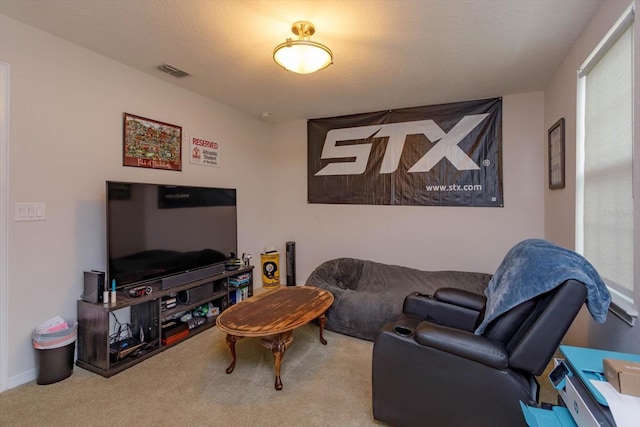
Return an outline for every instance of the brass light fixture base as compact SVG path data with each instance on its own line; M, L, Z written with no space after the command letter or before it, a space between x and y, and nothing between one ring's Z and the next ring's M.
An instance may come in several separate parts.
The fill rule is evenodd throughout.
M315 32L315 28L313 24L307 21L296 21L292 26L292 30L293 34L298 35L301 39L303 38L312 36Z

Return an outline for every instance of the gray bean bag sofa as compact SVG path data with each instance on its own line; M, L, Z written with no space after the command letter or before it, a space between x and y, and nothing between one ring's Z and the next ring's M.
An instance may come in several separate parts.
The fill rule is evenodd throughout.
M307 279L305 284L329 290L334 296L334 302L327 312L326 329L365 340L373 341L376 333L383 325L395 319L402 310L402 305L405 297L412 292L432 294L440 287L454 287L482 294L491 278L491 274L454 271L423 271L406 267L380 263L372 261L348 258L340 258L327 261L316 268Z

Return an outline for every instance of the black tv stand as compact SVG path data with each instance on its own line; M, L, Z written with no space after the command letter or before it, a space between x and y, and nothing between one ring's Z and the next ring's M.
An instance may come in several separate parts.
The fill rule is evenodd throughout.
M94 303L78 300L77 305L78 315L77 366L106 377L112 376L214 326L216 316L207 317L205 323L171 338L163 339L162 327L165 320L170 319L179 313L210 303L221 312L238 299L237 295L253 296L253 266L245 266L233 271L225 271L223 264L221 273L209 271L202 277L203 270L193 270L199 272L195 276L181 277L181 283L166 289L161 281L151 284L153 290L151 294L138 297L130 297L125 290L118 290L115 304ZM114 357L112 347L110 321L111 313L124 309L130 310L130 323L134 338L139 339L138 331L143 330L143 339L135 350L120 357ZM166 301L176 298L178 294L192 296L170 306Z

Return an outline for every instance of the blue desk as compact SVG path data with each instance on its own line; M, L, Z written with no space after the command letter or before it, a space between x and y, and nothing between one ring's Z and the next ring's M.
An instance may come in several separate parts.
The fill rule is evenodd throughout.
M529 427L577 427L577 425L571 416L569 411L565 407L557 406L550 410L530 407L521 402L520 403L525 419Z
M631 361L640 362L640 355L602 350L561 345L559 350L569 364L573 372L581 381L599 404L608 406L607 402L598 390L588 381L592 379L604 381L603 368L603 359L607 358Z
M568 427L577 426L574 417L580 419L580 427L584 426L615 427L615 422L606 401L599 391L591 384L590 379L604 380L603 369L603 359L608 358L640 362L640 355L561 345L560 351L570 372L567 377L566 384L559 392L562 405L569 404L569 408L558 406L550 410L528 407L521 402L522 411L528 425L532 427ZM574 394L570 398L574 402L564 402L564 398L568 397L568 388L574 390L578 397ZM580 399L584 406L579 412L575 403ZM585 414L591 414L587 418Z

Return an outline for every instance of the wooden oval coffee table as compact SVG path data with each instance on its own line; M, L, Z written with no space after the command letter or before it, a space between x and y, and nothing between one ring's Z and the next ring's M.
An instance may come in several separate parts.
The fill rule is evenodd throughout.
M280 373L282 357L293 339L292 334L293 330L315 319L319 320L319 334L320 342L324 345L328 344L322 335L326 321L325 311L331 306L334 299L333 295L326 290L310 286L295 286L281 288L249 298L223 311L216 319L217 327L227 334L226 341L231 353L232 361L226 371L227 375L232 373L235 367L236 359L235 342L239 339L246 337L256 337L261 338L261 345L272 351L275 362L275 387L277 391L283 388Z

